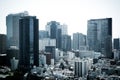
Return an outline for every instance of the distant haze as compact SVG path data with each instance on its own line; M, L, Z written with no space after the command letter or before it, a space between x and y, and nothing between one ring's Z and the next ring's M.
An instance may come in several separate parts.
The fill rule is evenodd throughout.
M120 37L120 0L0 0L0 34L6 34L6 16L11 13L17 13L25 11L28 11L30 15L32 15L37 16L37 17L39 20L39 29L41 30L45 29L45 24L46 26L47 22L54 20L61 23L62 24L67 24L68 26L68 32L71 36L73 34L71 33L79 32L85 34L86 34L87 30L87 20L92 19L105 18L109 18L109 17L113 18L113 37Z

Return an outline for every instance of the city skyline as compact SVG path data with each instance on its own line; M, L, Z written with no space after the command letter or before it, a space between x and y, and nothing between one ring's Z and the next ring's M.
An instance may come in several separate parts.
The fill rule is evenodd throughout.
M118 6L119 1L117 0L113 3L113 0L104 0L106 1L100 0L68 0L70 1L64 0L39 0L41 1L35 0L20 0L22 1L16 0L11 1L7 0L5 1L1 1L0 6L1 10L5 10L1 12L0 21L1 26L0 27L0 80L40 80L80 80L120 80L120 40L120 34L118 24L119 26L119 14L120 14ZM111 41L113 36L113 42ZM7 33L5 34L2 33Z
M28 11L30 15L37 16L39 20L39 28L40 30L44 30L46 25L47 25L47 22L54 21L52 20L62 23L60 24L64 24L68 25L68 32L71 36L73 34L71 33L81 32L79 33L87 34L87 21L91 19L105 18L109 18L109 17L113 18L113 38L115 38L120 37L119 26L120 25L119 20L120 9L119 0L90 0L92 1L86 0L75 0L77 1L72 0L66 1L68 0L42 0L44 1L35 0L27 1L29 0L24 0L18 1L20 0L15 0L11 1L7 0L5 1L1 1L0 6L2 13L1 11L0 22L0 34L6 34L6 24L5 20L7 15L13 13L13 14L25 11Z

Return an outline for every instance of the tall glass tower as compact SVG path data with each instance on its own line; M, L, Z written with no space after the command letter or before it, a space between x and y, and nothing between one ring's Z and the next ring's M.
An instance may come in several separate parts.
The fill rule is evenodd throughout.
M62 35L62 50L65 51L71 51L71 36L69 35Z
M56 47L60 49L61 49L61 45L62 33L61 27L60 23L55 21L50 21L52 22L48 22L46 26L46 30L47 30L51 39L56 39Z
M114 49L119 50L120 48L120 38L116 38L114 39L114 43L113 46L114 44Z
M40 21L34 16L25 16L27 17L23 17L20 19L19 28L20 29L19 33L20 39L19 37L20 46L19 44L20 48L20 62L19 66L25 69L28 69L32 66L30 65L34 65L38 66L39 65L39 61L38 63L39 59L38 60L39 56L38 57L39 50L39 46L38 48L39 44L38 45L39 41L39 34L38 36L39 32L39 28L38 23L39 25L38 21Z
M73 33L73 50L80 50L80 48L84 46L85 48L86 44L86 36L84 34L80 33L76 32L78 33Z
M28 12L25 11L25 12L14 14L8 14L10 15L6 16L6 20L7 32L7 49L9 49L11 45L12 46L17 46L15 47L19 48L19 19L24 16L28 16Z
M88 26L87 33L87 37L89 48L90 50L94 50L95 51L100 52L105 55L105 57L111 58L112 56L112 18L106 18L102 19L94 19L88 20Z

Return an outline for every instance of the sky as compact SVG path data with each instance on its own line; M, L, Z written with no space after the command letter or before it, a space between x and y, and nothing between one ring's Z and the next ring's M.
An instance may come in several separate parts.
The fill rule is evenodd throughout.
M113 25L112 23L113 29L113 38L120 38L120 0L0 0L0 34L6 34L6 17L7 15L12 13L13 14L21 12L28 11L31 16L37 16L37 17L39 20L39 28L40 30L44 30L47 23L47 22L54 21L60 22L60 24L66 24L68 27L68 34L72 35L72 33L79 32L85 34L87 34L87 21L91 19L108 18L112 18L113 20Z

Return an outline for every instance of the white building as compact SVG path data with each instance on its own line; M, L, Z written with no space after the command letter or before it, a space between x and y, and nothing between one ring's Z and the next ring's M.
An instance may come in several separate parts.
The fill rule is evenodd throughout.
M43 39L39 39L39 51L44 50L45 50L45 46L56 46L56 39L45 38Z
M58 49L56 49L55 54L55 60L57 60L57 61L63 57L63 54L64 52Z
M16 60L14 56L13 59L11 59L10 63L11 61L11 68L12 70L16 70L18 68L18 64L19 60L17 58Z
M79 59L75 60L74 65L74 70L75 76L79 77L83 77L87 75L88 74L88 70L91 68L93 60L92 62L92 59L87 58L85 59Z
M62 26L60 27L62 31L62 35L67 35L68 33L67 25L66 24L62 24L64 25L60 25Z
M39 66L42 65L46 65L46 56L42 54L40 54L39 57Z
M84 58L89 57L90 58L94 58L94 51L82 51L78 52L80 53L79 57L80 55L80 58Z
M86 75L87 73L87 62L86 61L78 60L79 61L75 61L75 70L74 68L75 72L75 76L80 77L82 77Z
M114 50L114 59L120 59L120 51L116 50Z
M90 51L86 50L81 50L83 51L79 51L79 54L80 58L87 58L85 57L90 58L96 58L96 59L101 56L101 53L99 52Z
M67 58L70 60L74 58L75 57L75 53L68 51L67 54Z

